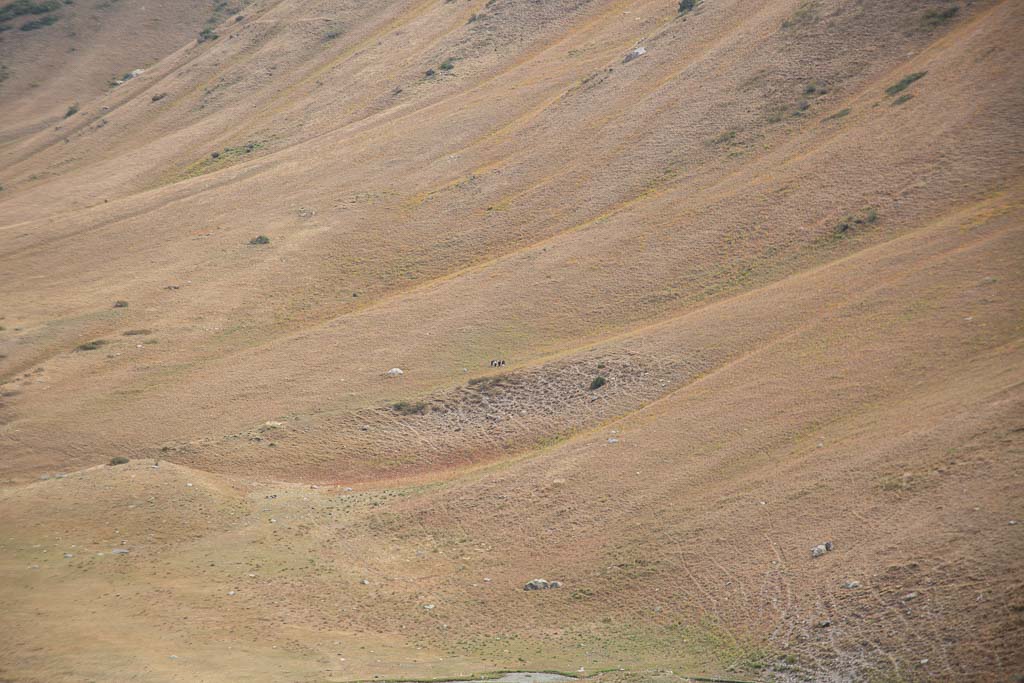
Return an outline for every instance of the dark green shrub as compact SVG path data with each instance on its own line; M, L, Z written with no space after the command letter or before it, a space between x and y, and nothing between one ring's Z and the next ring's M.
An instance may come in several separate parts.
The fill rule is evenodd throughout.
M941 10L931 10L925 13L922 18L922 23L926 29L930 29L934 28L953 18L959 11L959 7L954 5Z
M78 351L89 351L98 349L107 343L104 339L98 339L88 342L84 343L75 348Z
M264 235L260 235L250 240L249 245L265 245L270 243L270 238Z
M607 382L606 378L599 375L593 379L589 387L590 390L595 390L600 388L604 386Z
M826 121L839 119L845 117L851 113L851 109L845 108L825 118Z
M711 142L714 144L723 144L732 142L736 138L737 132L734 130L723 133L717 137Z
M421 415L427 412L428 404L424 402L412 402L400 401L391 405L392 410L403 415Z
M199 35L198 42L201 43L218 39L219 35L211 28L207 27L202 30Z
M874 207L868 207L864 211L862 216L858 217L848 215L833 228L833 233L835 237L844 237L852 234L856 226L861 226L873 224L877 222L879 217L877 211Z
M896 99L891 103L891 106L898 106L903 104L912 99L913 99L914 95L907 93L902 95Z
M64 118L67 119L75 114L79 111L79 107L78 103L74 103L69 107L64 115Z
M891 96L903 91L913 83L922 78L928 73L924 71L922 72L916 72L903 77L900 81L889 87L885 91L887 95Z
M0 8L0 22L9 20L19 16L45 14L60 8L61 4L60 0L16 0Z
M781 28L788 29L816 22L818 18L817 8L814 0L807 0L799 6L791 17L783 22Z
M684 14L694 9L696 5L696 0L679 0L678 9L679 14Z
M109 462L109 466L115 466L129 463L130 461L129 459L123 456L114 456Z
M39 29L53 24L57 22L58 18L56 15L47 15L37 19L28 21L20 27L20 31L30 31Z
M127 301L121 300L119 300L114 302L113 307L116 308L126 308L130 305Z

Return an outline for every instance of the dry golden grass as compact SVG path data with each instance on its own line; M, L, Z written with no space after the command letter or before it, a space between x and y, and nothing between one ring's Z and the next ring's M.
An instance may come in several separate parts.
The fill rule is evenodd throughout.
M673 680L684 673L771 680L1008 680L1022 671L1021 489L1024 272L1021 7L1010 0L955 3L830 0L707 0L680 17L675 2L374 2L342 7L326 0L252 0L235 17L204 3L78 2L48 28L0 33L0 221L0 624L12 636L0 649L0 678L16 680L350 680L452 676L500 670L618 671L597 680ZM540 576L565 582L562 590L523 592L523 582ZM147 72L111 90L103 79L139 67ZM830 539L835 550L814 560L809 548ZM204 25L219 38L195 42Z

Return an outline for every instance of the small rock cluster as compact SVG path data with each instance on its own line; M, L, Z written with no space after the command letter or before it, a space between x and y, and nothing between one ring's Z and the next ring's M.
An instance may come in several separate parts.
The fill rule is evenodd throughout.
M638 46L629 52L624 58L622 63L627 63L642 56L646 54L646 49L642 46Z
M811 554L812 558L816 558L820 557L833 550L833 544L830 540L826 542L815 546L811 550Z

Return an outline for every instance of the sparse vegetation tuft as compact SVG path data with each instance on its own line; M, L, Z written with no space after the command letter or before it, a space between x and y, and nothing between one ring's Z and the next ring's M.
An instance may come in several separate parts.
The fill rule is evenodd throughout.
M123 300L119 300L114 302L113 307L116 308L126 308L130 305L127 301Z
M109 462L109 466L114 466L126 464L130 462L129 458L122 456L114 456Z
M845 108L829 116L824 119L826 121L840 119L845 117L851 113L851 108Z
M65 113L63 118L68 119L79 111L79 107L78 103L73 103L75 104L70 105Z
M147 335L152 334L152 330L148 329L131 329L133 330L128 330L122 333L124 337L125 336L136 336Z
M270 243L270 238L264 235L260 235L250 240L249 245L265 245Z
M895 99L891 104L891 106L898 106L903 104L912 99L913 99L914 95L906 93Z
M723 133L718 136L712 140L712 144L723 144L730 143L734 141L737 135L737 131L731 130Z
M889 87L885 91L888 96L892 96L904 90L912 84L925 76L929 72L923 71L909 74L896 83Z
M402 401L391 404L391 409L402 415L421 415L426 413L428 408L428 404L424 402L411 402Z
M797 26L815 22L818 18L816 3L812 0L809 0L802 3L792 15L782 23L782 29L789 29Z
M0 8L0 22L8 21L19 16L45 14L56 10L60 8L61 4L60 0L14 0L14 1Z
M226 147L221 150L212 152L206 157L194 163L185 170L182 175L186 178L197 176L219 167L236 161L262 148L264 144L262 141L254 140L234 147Z
M218 39L219 36L212 28L206 27L199 34L198 41L196 42L201 43Z
M833 235L836 237L843 237L847 236L853 232L857 226L867 225L876 223L879 217L876 209L872 207L865 208L860 216L848 215L833 228Z
M697 4L697 0L679 0L678 7L678 11L680 15L684 14L694 9Z
M84 343L75 348L78 351L89 351L98 349L103 346L108 342L102 339L98 339L88 342Z
M922 18L922 25L927 29L933 29L941 25L958 14L959 10L959 6L954 5L940 10L930 10L925 13Z
M38 19L31 20L21 25L20 30L23 31L30 31L40 29L53 24L57 22L58 18L56 15L45 15Z
M590 384L589 389L594 390L598 389L604 386L607 382L606 378L600 375L599 375L594 378Z

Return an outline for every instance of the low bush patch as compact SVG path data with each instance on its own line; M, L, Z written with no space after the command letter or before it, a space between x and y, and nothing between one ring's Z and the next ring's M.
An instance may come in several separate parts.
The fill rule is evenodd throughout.
M412 402L400 401L391 405L392 410L402 415L421 415L427 413L428 404L424 402Z
M937 27L951 19L958 14L960 8L954 5L940 10L931 10L926 12L922 18L922 24L927 29L932 29Z
M78 351L89 351L98 349L103 346L108 342L102 339L98 339L88 342L84 343L75 348Z
M879 217L876 208L869 207L864 210L860 216L855 216L851 215L847 216L834 227L833 234L837 237L844 237L852 233L857 226L861 226L873 224L877 222Z
M45 14L60 8L61 4L60 0L16 0L0 8L0 22L9 20L24 15L34 15Z
M904 90L912 84L925 76L929 72L923 71L909 74L905 76L899 81L886 89L885 93L889 96L892 96Z
M39 29L53 24L57 22L58 18L56 15L47 15L37 19L31 20L21 25L20 30L23 31L30 31Z

